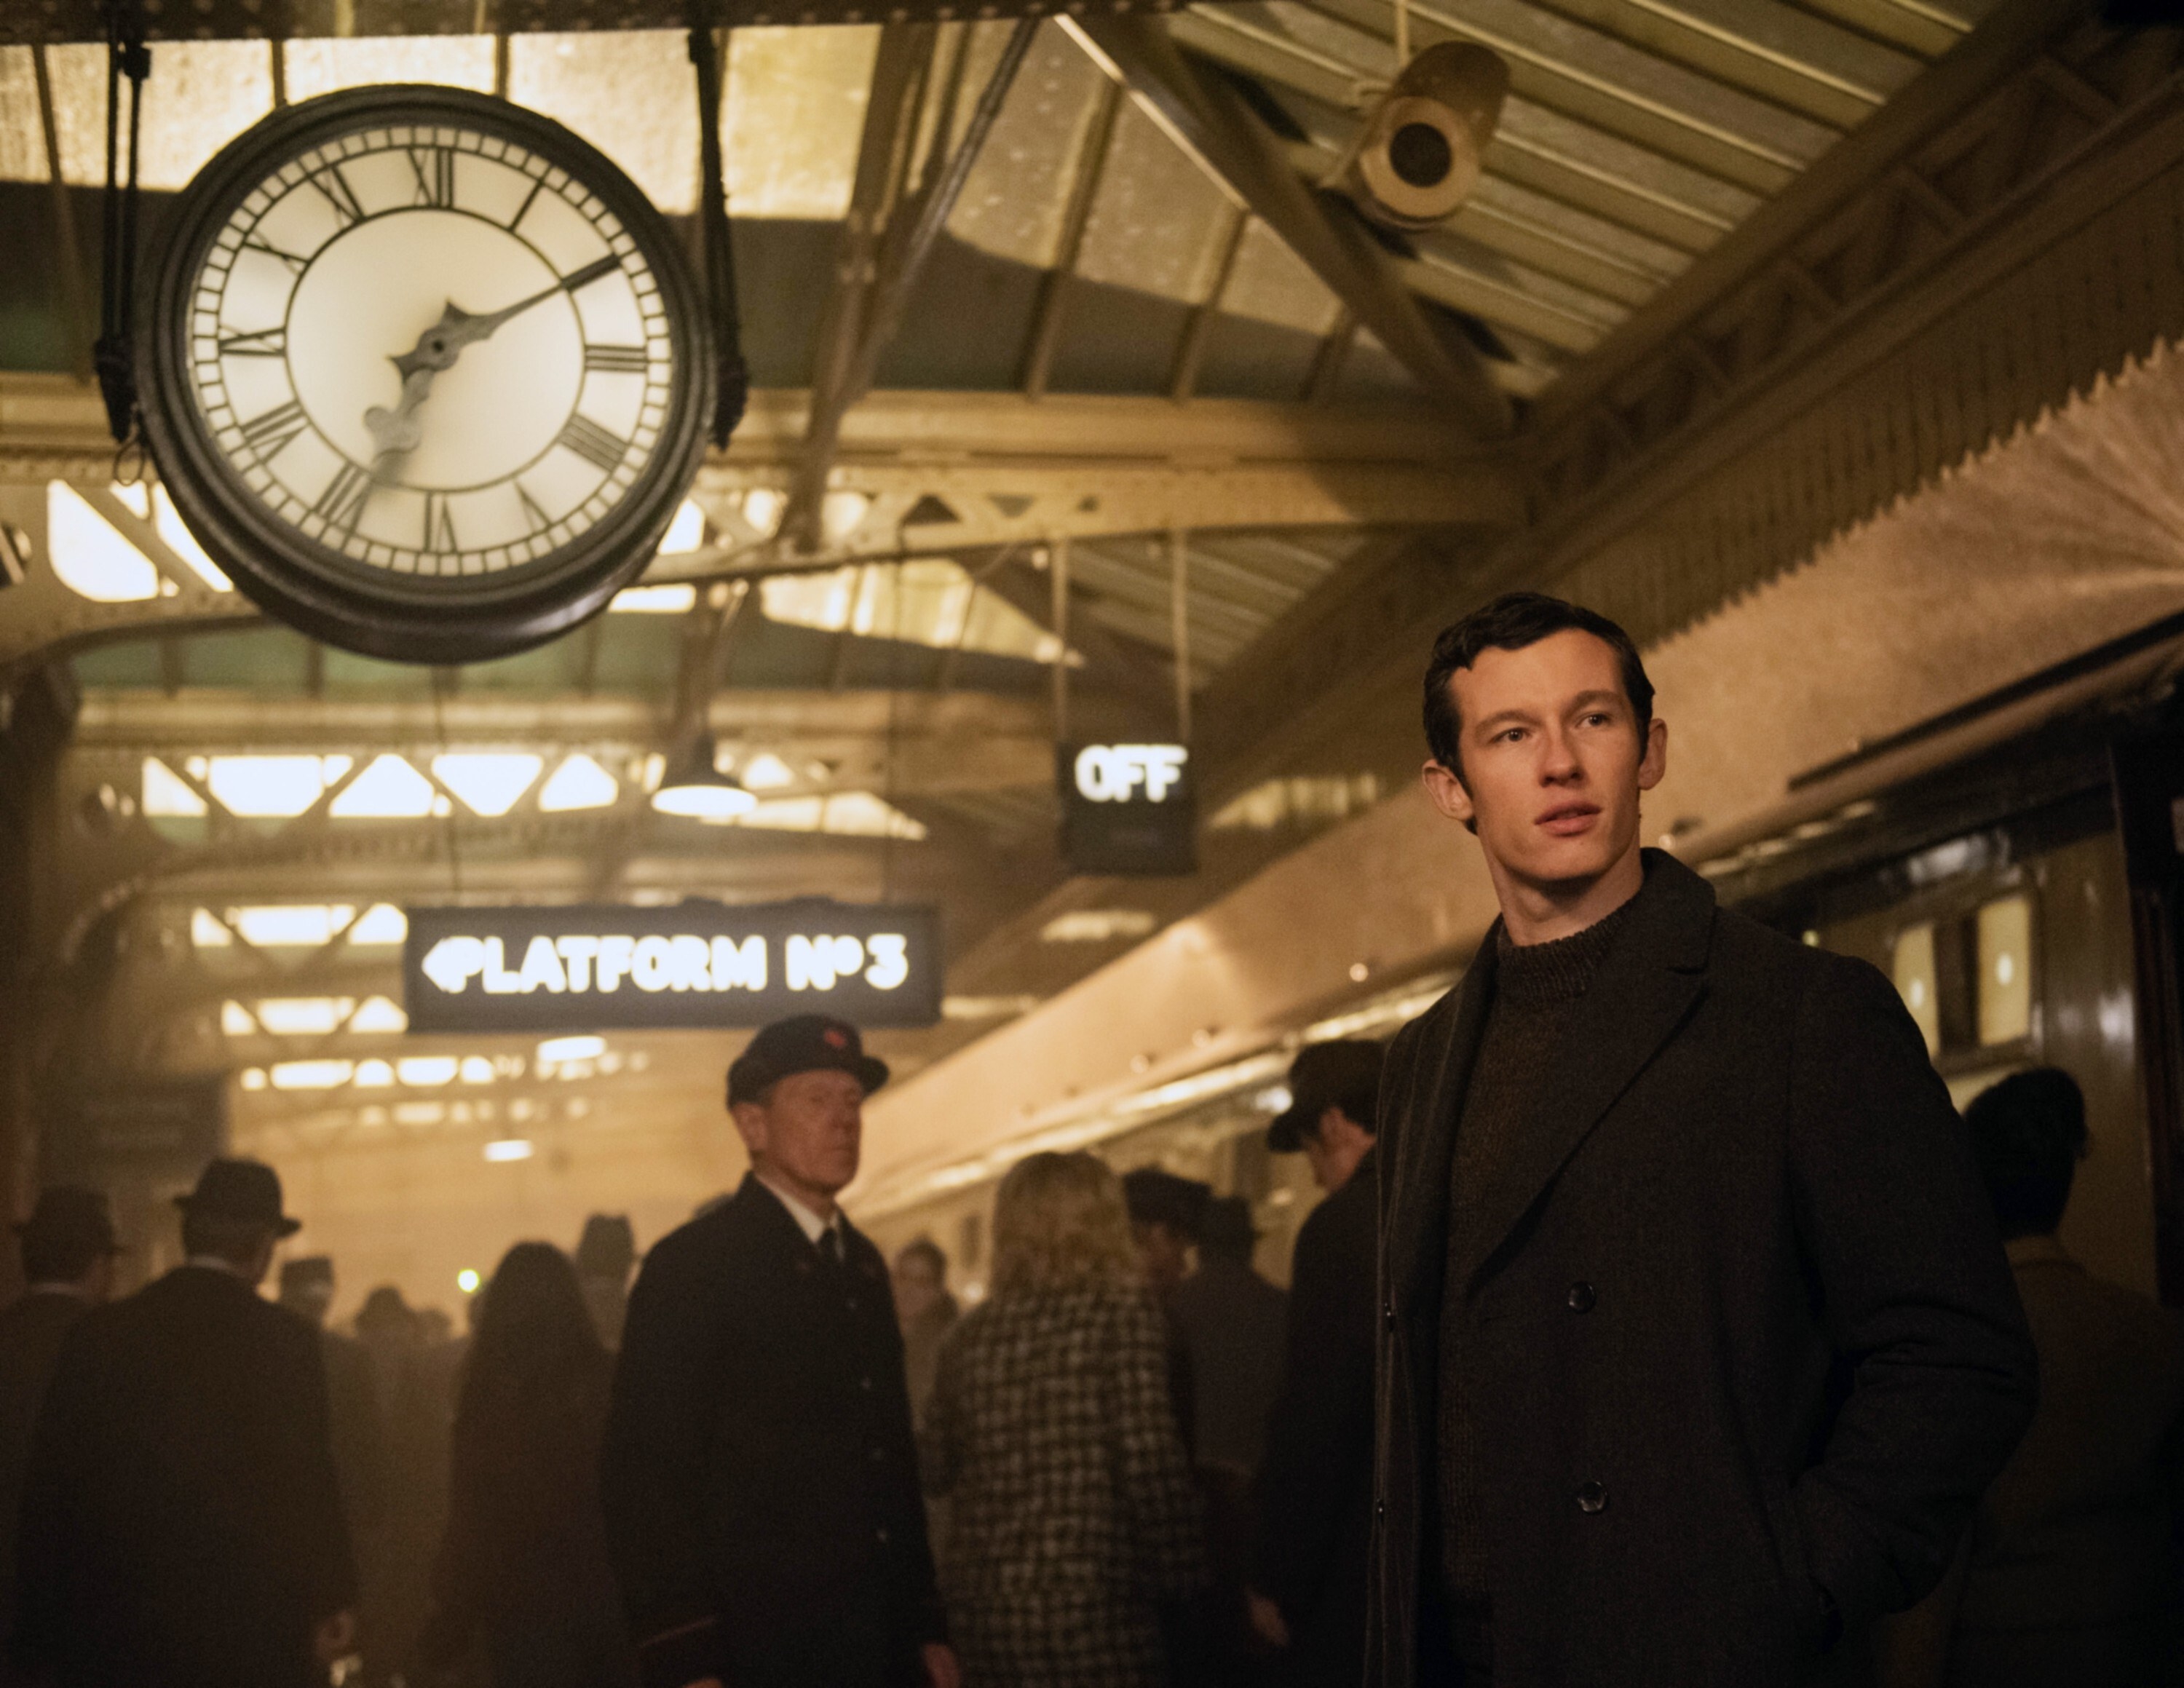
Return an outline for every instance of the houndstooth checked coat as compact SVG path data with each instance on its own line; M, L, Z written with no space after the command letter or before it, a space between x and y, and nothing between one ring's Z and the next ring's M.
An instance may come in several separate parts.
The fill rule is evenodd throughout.
M967 1688L1156 1688L1167 1680L1157 1609L1203 1580L1203 1545L1195 1493L1167 1393L1164 1324L1148 1295L1134 1289L1093 1287L1073 1290L1006 1292L966 1317L944 1345L926 1435L927 1487L953 1497L941 1573Z

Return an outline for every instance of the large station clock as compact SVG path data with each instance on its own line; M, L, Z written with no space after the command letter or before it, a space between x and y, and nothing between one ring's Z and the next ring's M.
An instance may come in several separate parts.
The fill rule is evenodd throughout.
M213 159L172 207L142 303L140 378L147 435L164 481L203 545L261 607L326 642L383 658L444 664L483 660L538 643L584 620L645 566L697 470L715 379L708 327L671 231L637 186L593 148L560 125L504 102L444 87L378 86L335 94L274 113Z

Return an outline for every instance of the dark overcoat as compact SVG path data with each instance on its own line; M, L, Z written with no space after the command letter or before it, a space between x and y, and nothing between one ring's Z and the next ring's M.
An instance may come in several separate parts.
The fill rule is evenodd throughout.
M11 1646L15 1584L16 1524L36 1420L65 1336L92 1305L85 1296L49 1287L32 1290L0 1313L0 1647ZM0 1661L0 1682L7 1679L4 1661Z
M742 1688L879 1688L921 1680L920 1646L945 1637L926 1526L900 1338L885 1262L871 1242L844 1222L845 1265L830 1265L773 1193L749 1176L734 1197L664 1239L649 1252L630 1299L605 1439L602 1480L610 1546L648 1685L673 1688L713 1675Z
M1253 1558L1253 1586L1279 1607L1291 1637L1279 1674L1286 1683L1356 1688L1362 1678L1366 1617L1366 1568L1371 1529L1378 1201L1376 1149L1362 1160L1347 1182L1312 1210L1299 1233L1293 1257L1285 1363L1279 1396L1269 1419L1268 1451L1255 1487L1257 1542Z
M299 1688L326 1678L312 1652L317 1626L354 1603L354 1574L329 1437L326 1379L319 1332L230 1273L186 1265L125 1301L86 1314L68 1337L38 1419L20 1518L18 1655L31 1671L49 1670L64 1688Z
M1371 1682L1405 1688L1428 1678L1439 1635L1435 1456L1445 1279L1485 1458L1496 1688L1766 1687L1821 1680L1833 1637L1917 1600L1938 1580L1978 1498L2024 1432L2033 1409L2036 1360L1963 1128L1892 984L1869 965L1801 945L1717 905L1710 885L1673 859L1648 850L1645 887L1563 1034L1529 1128L1480 1201L1469 1234L1448 1234L1452 1135L1490 1003L1497 928L1457 989L1395 1039L1383 1084L1383 1226Z

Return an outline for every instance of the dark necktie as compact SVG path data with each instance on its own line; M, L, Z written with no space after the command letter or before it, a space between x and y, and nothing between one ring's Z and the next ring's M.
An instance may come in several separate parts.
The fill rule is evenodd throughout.
M838 1272L844 1267L844 1257L839 1228L831 1224L822 1232L818 1242L819 1250L827 1264Z

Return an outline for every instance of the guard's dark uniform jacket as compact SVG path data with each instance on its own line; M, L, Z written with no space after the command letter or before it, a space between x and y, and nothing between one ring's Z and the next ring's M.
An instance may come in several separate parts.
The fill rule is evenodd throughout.
M650 1251L631 1296L605 1443L602 1483L610 1545L649 1688L676 1688L711 1676L739 1688L889 1688L922 1680L921 1644L945 1638L918 1479L901 1345L883 1257L844 1220L844 1263L828 1262L775 1195L749 1176L732 1200L664 1239Z
M1380 1092L1383 1191L1376 1529L1368 1680L1385 1688L1447 1682L1434 1502L1444 1281L1462 1297L1452 1321L1488 1474L1479 1502L1490 1574L1494 1688L1788 1688L1840 1669L1855 1650L1829 1641L1918 1599L1937 1581L1977 1500L2023 1434L2033 1410L2035 1356L1964 1132L1892 986L1867 964L1803 946L1717 906L1711 886L1673 859L1648 850L1646 883L1565 1031L1533 1116L1467 1235L1449 1236L1452 1139L1491 995L1496 933L1488 935L1462 983L1394 1041Z

